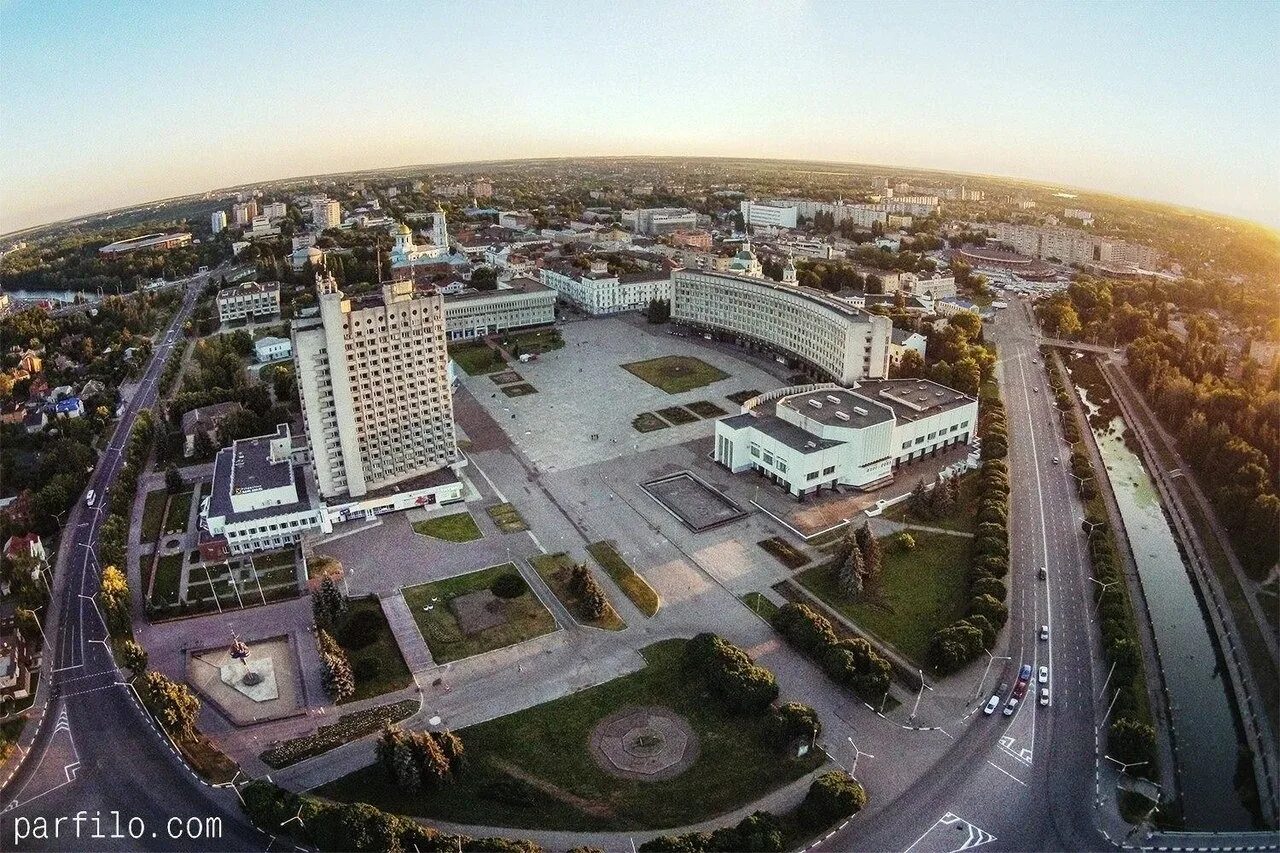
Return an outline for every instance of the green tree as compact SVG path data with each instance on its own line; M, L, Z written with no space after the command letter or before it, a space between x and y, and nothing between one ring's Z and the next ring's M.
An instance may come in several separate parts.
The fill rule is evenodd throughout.
M171 494L175 494L180 492L184 489L185 484L180 472L176 465L172 464L166 467L165 476L166 490Z
M148 661L148 654L144 648L132 639L126 639L121 645L121 657L124 664L131 672L134 678L140 677L147 669Z
M867 796L863 786L843 771L829 771L816 778L796 811L797 818L808 830L819 830L832 825L837 821L859 812L867 804Z
M177 683L157 671L149 671L142 676L140 692L153 712L171 735L177 739L190 740L198 733L196 727L201 702L185 684Z

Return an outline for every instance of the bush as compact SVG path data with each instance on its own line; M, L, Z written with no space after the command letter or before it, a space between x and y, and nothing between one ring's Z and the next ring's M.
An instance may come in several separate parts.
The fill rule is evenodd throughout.
M711 689L728 708L741 712L760 712L774 701L778 695L776 679L771 671L754 663L745 651L714 634L702 633L690 640L685 649L685 664L700 674Z
M866 640L860 639L837 641L830 623L805 604L787 603L774 614L773 625L787 639L816 661L833 680L858 692L865 697L879 698L888 689L891 669L888 661L878 655Z
M796 739L803 738L811 741L821 734L822 728L820 719L816 711L812 707L796 702L790 702L779 707L775 712L775 722L779 738L784 748Z
M518 573L507 573L499 576L493 581L490 588L494 595L500 598L507 599L517 598L526 593L529 588L527 582Z
M894 541L899 550L903 552L910 552L915 550L916 546L916 540L911 534L905 531L902 531L895 535Z
M868 796L861 784L842 771L830 771L816 778L796 811L797 818L807 830L816 831L827 828L842 819L858 813L866 804Z

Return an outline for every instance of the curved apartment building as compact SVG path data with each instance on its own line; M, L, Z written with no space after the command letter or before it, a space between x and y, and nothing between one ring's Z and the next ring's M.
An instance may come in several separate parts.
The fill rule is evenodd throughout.
M854 308L819 291L767 279L724 273L685 269L672 272L671 320L697 328L726 333L801 361L832 380L847 386L865 378L887 378L892 328L891 319Z

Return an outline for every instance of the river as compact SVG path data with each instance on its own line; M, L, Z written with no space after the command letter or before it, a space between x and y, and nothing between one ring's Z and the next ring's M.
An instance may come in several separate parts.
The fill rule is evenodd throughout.
M1110 390L1095 372L1072 371L1081 397L1090 413L1090 421L1118 503L1149 609L1155 641L1161 656L1170 697L1186 829L1198 831L1252 830L1254 822L1234 783L1244 742L1208 621L1161 504L1158 492L1140 457L1125 443L1127 425L1110 400Z

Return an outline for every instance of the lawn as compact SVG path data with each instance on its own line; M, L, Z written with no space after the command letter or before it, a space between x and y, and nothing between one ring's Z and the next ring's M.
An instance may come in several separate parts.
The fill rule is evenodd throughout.
M176 606L179 601L179 589L184 555L180 553L160 557L156 566L156 575L150 599L151 605L155 607L169 607Z
M501 503L486 508L486 512L503 533L513 533L527 531L529 527L521 515L511 503Z
M586 619L582 614L580 597L570 588L570 573L576 564L565 552L551 555L538 555L532 558L531 562L535 569L555 595L581 624L616 631L624 629L626 625L614 608L612 602L608 604L604 613L599 619L593 620Z
M658 410L656 414L660 416L665 420L674 425L681 425L695 422L700 419L685 408L678 406L673 406Z
M503 339L502 343L505 347L518 346L518 354L539 354L563 348L565 344L560 329L548 328L515 334Z
M467 759L457 781L424 796L419 792L407 792L388 782L381 769L371 765L319 788L315 793L334 799L366 802L391 811L458 823L567 830L632 830L668 828L703 821L755 800L819 767L828 759L820 750L798 760L784 757L766 716L729 715L682 667L683 640L668 640L643 649L647 666L640 671L542 705L461 730ZM621 780L603 771L588 752L589 735L601 718L624 707L663 705L685 716L699 739L698 759L682 774L666 781Z
M636 416L632 421L632 425L638 432L645 433L667 428L671 426L651 412L645 412Z
M767 622L771 622L773 615L781 608L761 593L757 592L749 592L740 597L741 602Z
M516 598L502 600L508 617L505 622L468 635L464 633L448 602L463 594L489 588L500 575L519 572L513 564L507 563L443 580L404 588L403 593L407 603L436 663L446 663L515 644L550 632L558 628L554 619L531 589Z
M165 508L168 492L162 489L150 492L146 496L141 524L140 539L141 544L154 543L159 536L165 517Z
M727 378L728 374L697 358L685 356L665 356L648 360L621 365L623 369L654 386L670 394L676 394L702 387Z
M938 517L912 512L909 507L911 501L905 501L885 510L882 517L887 520L933 527L964 532L974 532L977 508L978 476L977 472L969 472L960 477L960 495L952 511L946 515Z
M715 418L727 414L723 408L708 400L702 400L688 404L684 407L703 418Z
M163 532L167 535L179 534L187 530L189 515L193 498L193 492L185 492L172 496L163 523Z
M761 392L755 389L749 389L736 392L732 394L726 395L726 399L739 405L740 406L753 397L758 396Z
M537 393L537 389L533 385L526 383L520 383L512 385L506 385L501 388L502 393L509 397L521 397Z
M810 561L808 556L780 536L775 536L760 541L756 544L763 549L789 569L795 570L807 565Z
M468 510L458 513L436 517L412 523L412 527L416 533L442 540L460 543L474 541L482 538L482 534Z
M356 682L354 694L345 702L355 702L407 687L412 683L412 676L402 655L377 598L371 597L350 599L348 608L331 632L348 654ZM373 630L356 631L350 628L356 622L369 626L373 626Z
M806 570L798 576L799 582L828 605L848 618L864 630L890 645L919 664L925 661L931 636L938 629L950 624L963 614L968 596L967 570L969 541L962 537L938 533L914 533L917 548L907 553L891 544L892 538L881 539L884 555L882 576L876 587L870 586L852 602L839 591L828 563Z
M479 375L491 373L505 368L506 364L501 355L483 343L453 344L448 347L448 355L469 375Z
M660 600L658 595L643 577L636 572L626 561L611 542L603 541L588 545L587 549L589 553L645 616L654 616L660 607Z

